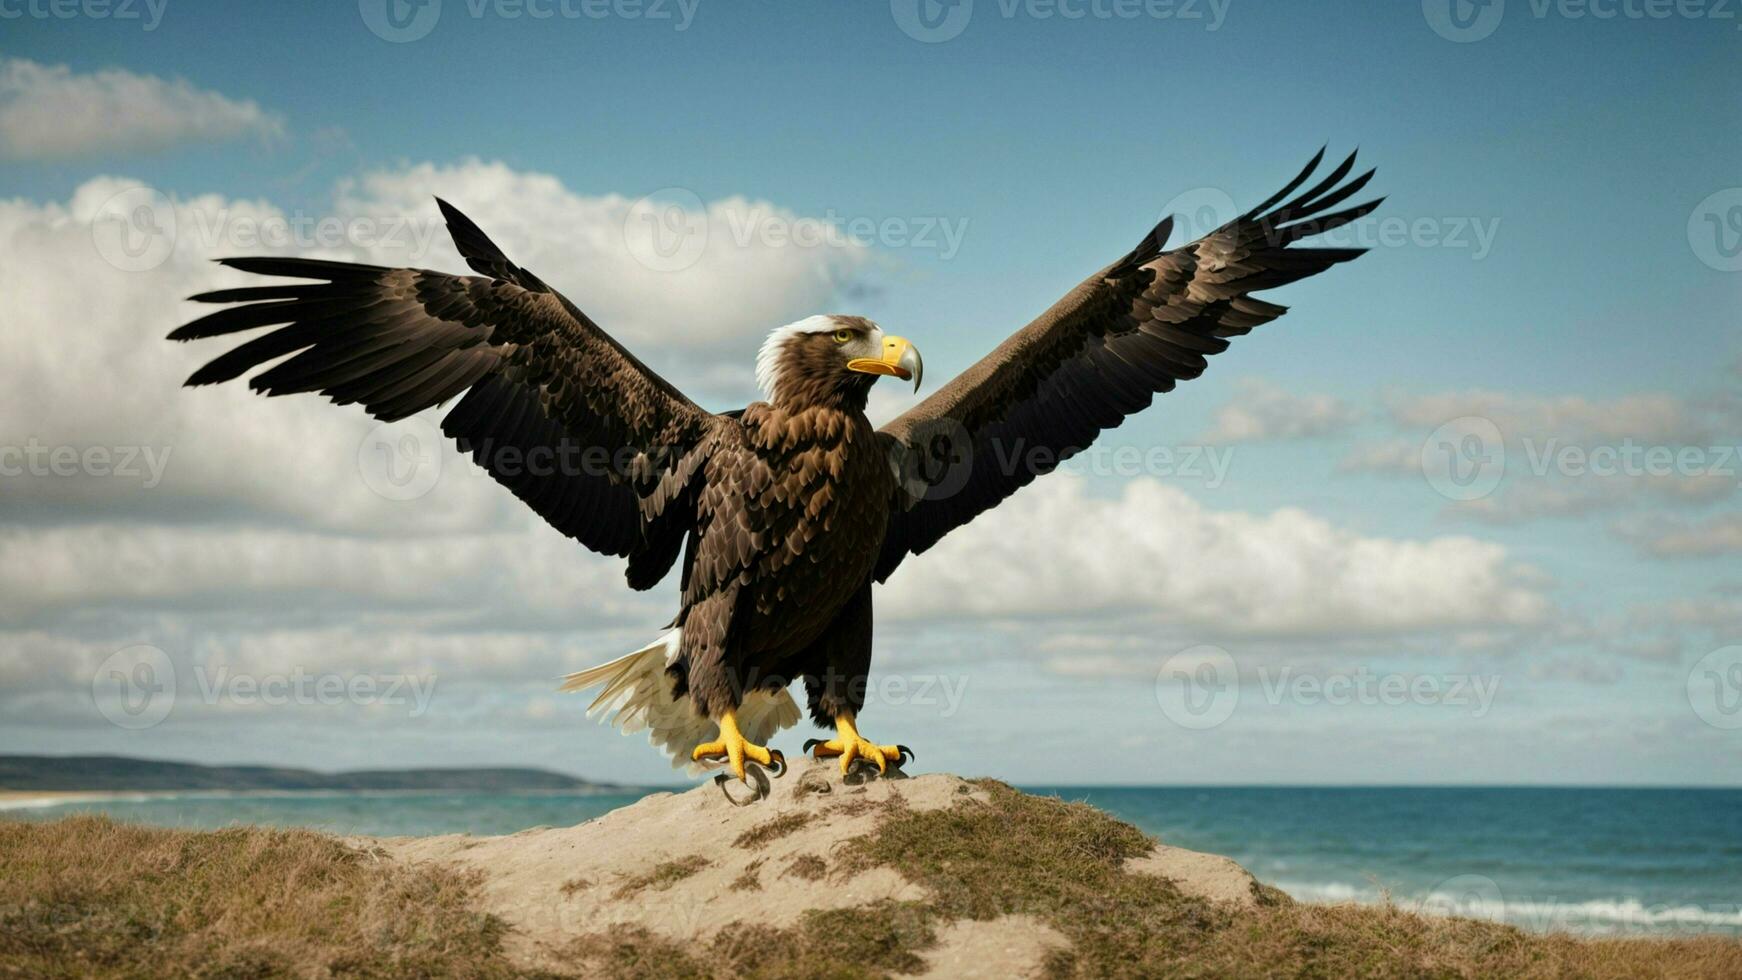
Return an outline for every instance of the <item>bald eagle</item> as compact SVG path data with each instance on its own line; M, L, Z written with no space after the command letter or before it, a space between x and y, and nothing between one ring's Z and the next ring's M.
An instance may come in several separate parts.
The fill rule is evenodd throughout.
M624 558L630 587L650 589L682 558L679 608L667 631L647 647L568 678L565 690L604 686L591 708L627 731L645 730L679 765L725 765L742 781L750 761L782 772L785 759L765 743L800 719L788 683L802 678L814 722L835 734L806 748L849 769L900 767L910 750L864 738L856 728L872 656L873 584L1076 452L1181 380L1196 378L1233 338L1282 315L1286 308L1251 296L1357 257L1363 248L1293 246L1366 215L1384 199L1334 210L1370 182L1372 170L1349 181L1354 155L1298 195L1322 162L1324 150L1272 197L1191 244L1167 250L1171 217L947 385L878 430L864 414L870 388L882 376L921 384L922 361L914 345L860 316L813 316L774 330L759 349L754 370L766 399L724 414L703 410L625 349L572 303L508 258L477 226L445 201L437 200L458 250L476 275L288 258L229 258L222 263L245 272L303 281L220 290L190 297L206 303L240 303L181 326L169 338L184 341L273 327L200 367L185 383L195 386L229 381L275 358L287 358L250 378L251 388L269 396L315 391L388 421L462 397L441 421L445 435L550 524L595 552Z

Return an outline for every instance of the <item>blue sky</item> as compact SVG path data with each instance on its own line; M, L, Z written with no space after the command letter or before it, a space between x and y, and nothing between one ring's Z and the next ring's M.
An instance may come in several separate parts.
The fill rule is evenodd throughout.
M235 439L200 434L217 404L167 390L196 352L157 350L210 256L184 240L165 266L118 275L90 253L92 207L133 183L160 191L184 220L204 206L285 214L374 214L443 192L548 279L714 407L741 403L759 333L819 307L866 314L917 342L939 384L1137 240L1172 201L1256 203L1321 147L1360 150L1388 204L1360 230L1373 253L1271 297L1294 308L1115 434L1118 447L1220 447L1233 455L1221 480L1096 472L1056 478L1016 520L1049 521L1036 537L1080 537L1077 560L1125 568L1118 598L1047 605L996 574L1006 605L974 595L973 563L1053 561L996 551L996 532L924 558L953 568L894 584L878 653L894 675L944 674L967 684L957 709L891 703L889 725L939 767L1049 782L1739 782L1738 733L1694 709L1708 671L1724 704L1742 628L1742 527L1734 491L1742 465L1717 451L1742 444L1742 275L1697 237L1741 235L1742 87L1734 70L1742 23L1728 15L1602 18L1520 0L1465 10L1492 32L1461 43L1442 36L1444 7L1428 4L1088 4L974 0L959 35L928 44L902 32L904 3L776 3L601 7L609 17L507 16L520 7L444 0L426 36L391 44L366 26L380 6L167 2L159 21L37 16L23 3L1 6L0 56L15 67L0 97L1 281L30 295L0 318L38 377L105 369L114 401L93 406L41 381L4 403L8 445L170 445L187 466L153 491L31 474L0 476L0 526L13 561L126 550L144 579L175 579L190 527L227 555L306 549L312 584L155 587L35 584L0 627L15 702L0 730L6 747L337 765L529 761L609 778L666 779L657 756L579 719L580 703L549 699L545 677L633 647L665 618L671 592L630 599L605 562L543 542L552 562L584 566L588 592L538 605L533 628L514 598L434 626L410 597L320 585L320 563L447 535L535 534L474 479L381 517L375 500L341 520L293 499L299 480L338 502L365 424L340 408L223 402ZM135 642L163 649L182 674L246 648L261 672L305 659L337 674L403 670L368 653L385 644L451 682L420 717L395 725L367 706L186 705L143 732L110 726L89 702L90 669ZM625 201L672 189L730 213L736 200L831 223L863 218L961 231L953 249L879 237L831 255L716 257L638 286L599 271L626 250L587 221ZM1438 425L1472 417L1493 421L1508 456L1504 482L1475 501L1448 500L1411 460ZM1207 644L1231 654L1240 701L1228 721L1200 730L1176 723L1159 679L1175 655ZM1694 472L1603 478L1528 470L1547 444L1701 450ZM1435 677L1443 692L1403 704L1331 704L1305 691L1267 697L1289 669L1320 678ZM1083 535L1071 515L1201 529L1124 551L1125 534ZM70 143L42 131L85 99L116 120ZM1497 681L1489 709L1446 703L1455 678ZM468 649L503 651L486 679L467 680ZM295 464L233 454L298 439ZM1200 553L1228 583L1188 583ZM329 443L340 476L309 476ZM1309 612L1350 608L1339 626Z

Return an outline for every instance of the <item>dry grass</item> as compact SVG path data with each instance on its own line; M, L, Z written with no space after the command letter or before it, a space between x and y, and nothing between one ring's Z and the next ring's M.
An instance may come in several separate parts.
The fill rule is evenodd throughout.
M826 861L822 857L812 854L798 855L793 858L784 872L782 877L796 877L802 880L813 881L820 880L826 876L828 870Z
M502 954L503 923L473 910L473 882L463 875L430 869L401 869L313 832L240 829L203 833L137 827L84 815L52 823L0 822L0 976L38 977L259 976L433 976L504 977L521 975Z
M1123 871L1126 859L1146 853L1152 844L1143 834L1087 806L1022 794L1001 783L983 782L989 801L924 812L887 807L876 833L844 846L838 873L846 876L881 864L928 888L930 900L809 914L799 926L785 930L739 925L700 947L649 935L585 938L568 951L584 973L605 977L855 977L918 973L938 927L950 921L1026 913L1047 922L1071 942L1044 963L1050 977L1403 977L1662 978L1742 976L1742 944L1722 938L1599 940L1534 935L1493 923L1415 915L1394 907L1298 904L1267 888L1257 909L1237 910L1183 895L1163 879Z
M748 980L802 980L821 977L857 980L920 972L925 963L916 953L934 943L933 914L917 903L882 902L858 909L808 912L797 926L781 929L746 924L726 929L705 943L679 942L642 929L620 930L579 938L562 952L580 975L616 980L652 980L656 978L744 978Z
M693 875L711 864L710 860L700 855L692 855L676 860L663 862L644 874L623 878L614 893L615 898L622 899L646 889L666 890L676 883Z
M730 887L735 891L756 891L761 889L760 869L765 860L760 858L749 863L733 881Z
M766 846L772 841L793 833L807 825L812 819L812 815L806 812L798 811L777 816L754 827L740 834L733 842L733 848L755 850Z
M919 972L941 925L1017 913L1036 916L1070 940L1044 964L1053 977L1742 977L1742 944L1723 938L1591 940L1535 935L1487 922L1419 916L1395 907L1300 905L1272 892L1257 909L1237 910L1185 896L1160 878L1125 873L1123 863L1151 846L1143 834L1089 807L1030 796L991 782L980 784L989 799L931 811L885 808L875 833L842 846L833 870L840 876L887 865L928 890L929 899L808 913L789 929L738 923L710 938L676 941L642 930L617 930L576 939L557 959L576 975L621 978L727 978L875 977ZM203 833L148 829L81 816L52 824L0 823L0 977L374 977L401 976L530 977L503 953L504 924L475 910L475 883L465 876L431 867L400 867L311 832L240 829ZM709 864L695 856L668 862L620 884L619 893L669 887ZM740 891L761 887L755 863L732 887Z

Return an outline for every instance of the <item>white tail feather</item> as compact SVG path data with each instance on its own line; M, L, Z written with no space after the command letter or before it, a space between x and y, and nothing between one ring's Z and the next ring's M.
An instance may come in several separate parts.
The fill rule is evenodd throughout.
M683 768L693 776L718 765L690 761L695 746L718 737L718 726L711 720L698 715L688 697L676 698L671 694L674 681L665 671L676 659L681 646L681 628L673 628L642 648L615 660L568 675L560 690L568 693L603 684L603 688L588 707L587 715L614 725L627 735L648 729L650 742L672 757L673 768ZM745 696L737 712L741 732L751 742L764 745L777 731L795 725L800 719L799 708L786 689L775 692L756 691Z

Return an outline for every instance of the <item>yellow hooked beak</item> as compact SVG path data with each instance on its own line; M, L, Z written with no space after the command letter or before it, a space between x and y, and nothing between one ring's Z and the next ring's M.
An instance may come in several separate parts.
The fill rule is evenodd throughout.
M917 349L907 339L897 336L886 336L883 341L882 357L876 358L855 358L847 362L847 368L852 371L877 375L895 376L905 380L912 380L916 391L920 384L923 371L923 363Z

